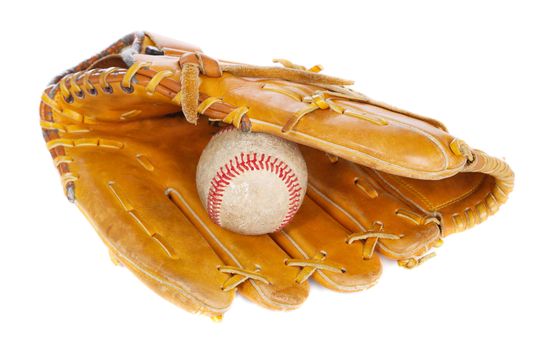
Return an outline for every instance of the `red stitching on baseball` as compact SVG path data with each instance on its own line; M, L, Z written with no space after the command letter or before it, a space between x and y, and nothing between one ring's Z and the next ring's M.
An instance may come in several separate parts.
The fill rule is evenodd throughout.
M275 230L276 232L289 223L299 209L302 188L294 171L283 161L275 157L255 153L249 154L242 152L240 156L236 156L221 167L212 180L210 184L207 201L207 211L209 216L216 224L220 225L220 213L223 195L226 188L234 178L249 171L266 170L276 174L286 186L289 196L288 208L285 216L281 223ZM224 128L218 134L234 129L232 128Z

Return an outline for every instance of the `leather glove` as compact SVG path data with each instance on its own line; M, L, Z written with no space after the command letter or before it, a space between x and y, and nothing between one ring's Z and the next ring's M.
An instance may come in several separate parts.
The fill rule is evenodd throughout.
M217 60L207 56L197 47L153 34L134 33L121 39L107 49L55 78L43 94L40 110L43 134L60 175L67 198L76 204L91 222L110 251L113 260L125 266L156 292L187 310L218 318L228 309L237 290L248 299L268 308L284 310L297 308L308 296L310 276L329 289L344 292L358 291L375 285L382 271L377 251L407 267L412 267L427 259L444 236L461 231L483 221L504 203L513 186L513 173L505 162L468 147L463 141L451 136L440 122L381 103L345 87L350 81L320 74L320 65L307 70L286 60L277 60L283 67L262 67ZM211 222L196 192L195 169L202 150L220 126L229 124L246 132L269 133L299 144L308 166L309 182L306 198L292 222L279 232L260 236L246 236L227 231Z

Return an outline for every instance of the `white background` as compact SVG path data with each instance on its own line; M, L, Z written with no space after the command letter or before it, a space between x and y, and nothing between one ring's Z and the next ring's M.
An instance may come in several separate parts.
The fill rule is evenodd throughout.
M533 55L534 13L528 1L438 1L359 2L355 1L168 1L120 2L110 1L64 1L3 2L1 12L1 138L0 349L185 349L208 346L214 349L296 348L355 349L389 348L400 349L503 348L510 349L533 348L533 202L532 129L534 93ZM188 314L154 294L125 269L111 265L106 249L80 212L64 198L58 177L38 128L38 106L42 90L53 76L97 52L131 31L144 29L197 44L210 56L263 65L278 56L308 66L320 63L327 67L324 73L356 80L356 89L378 99L444 121L453 134L497 157L505 157L517 174L516 189L500 213L475 229L447 238L437 257L409 272L386 261L379 285L357 294L338 294L314 285L308 300L298 311L271 312L238 297L222 323L217 324L204 317Z

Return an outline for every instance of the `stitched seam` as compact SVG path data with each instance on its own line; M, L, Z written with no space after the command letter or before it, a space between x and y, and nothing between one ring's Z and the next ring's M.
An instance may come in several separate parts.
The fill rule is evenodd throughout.
M456 198L440 204L436 206L436 210L441 209L442 209L447 206L460 202L479 190L483 183L486 177L482 177L478 184L470 190Z
M282 128L282 132L286 133L294 128L299 121L307 114L314 112L318 109L329 109L340 114L345 114L346 108L335 104L332 99L325 99L323 95L324 92L328 93L328 91L318 91L308 99L304 98L304 101L309 103L309 106L295 113ZM378 118L382 117L385 122L390 121L394 121L424 137L435 146L436 149L440 151L440 155L443 161L442 169L449 169L449 161L446 150L440 142L434 136L420 128L405 122L398 120L376 113L378 116ZM349 105L348 109L355 107L355 109L361 113L372 114L373 112L363 110L359 107ZM360 117L360 119L370 121L367 117L361 118L356 111L356 117Z
M411 207L413 207L428 215L434 215L437 213L434 211L428 210L422 206L413 199L406 196L396 187L385 179L380 171L371 168L370 172L376 175L378 179L382 184L382 188L387 191L393 195L397 195L397 196Z
M294 216L298 210L301 196L302 188L296 175L292 168L280 159L263 153L259 154L255 152L247 154L243 152L239 155L237 155L221 166L211 182L207 200L207 209L209 217L217 224L221 226L220 215L224 193L227 187L233 179L245 173L252 171L268 171L276 175L284 184L288 192L289 200L287 211L281 223L275 231L279 230L289 222ZM221 131L225 132L226 128Z
M420 175L425 175L422 179L432 179L436 176L441 176L454 175L465 168L463 164L455 168L447 169L443 171L431 171L417 170L393 163L388 162L384 160L368 154L362 151L355 149L323 139L301 132L291 129L286 134L286 139L292 141L308 146L318 148L317 143L321 144L321 146L330 149L329 153L345 158L347 156L340 156L345 152L349 152L353 154L348 160L355 162L361 161L363 159L368 162L371 161L375 166L379 166L379 170L384 170L388 168L392 168L396 170L397 173L415 172ZM271 132L274 130L279 131L279 125L270 122L249 117L250 122L256 126L255 130L263 129L260 132ZM299 140L295 139L300 136ZM358 155L357 159L354 155Z
M406 183L400 179L389 177L390 181L397 183L400 187L402 187L411 192L418 198L426 205L428 206L428 210L435 211L436 207L427 197L423 195L412 186ZM386 183L385 177L381 176L381 174L378 174L380 178L384 180ZM402 197L406 198L406 196L402 195Z
M375 114L389 122L394 122L398 123L407 128L424 137L436 147L440 151L443 158L444 163L442 169L449 169L449 161L446 150L436 137L425 131L421 128L385 115L373 112L367 111L358 106L349 105L349 108L354 108L359 111ZM394 110L388 109L395 113L402 114L406 114L413 117L420 119L411 113L407 113L404 111L398 110ZM385 107L387 106L382 106L372 103L367 103L380 108L389 109ZM397 109L396 107L393 108Z
M478 183L474 187L462 194L454 198L439 204L433 204L430 200L411 185L407 183L401 178L393 178L389 176L388 177L390 180L396 183L400 186L408 190L414 194L429 206L429 209L435 211L443 208L452 204L457 203L463 200L474 193L480 188L484 181L484 177L482 177Z

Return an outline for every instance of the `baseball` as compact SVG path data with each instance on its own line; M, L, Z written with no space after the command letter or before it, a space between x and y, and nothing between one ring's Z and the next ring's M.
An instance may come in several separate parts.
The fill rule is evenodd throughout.
M300 207L306 193L307 181L307 167L297 145L272 135L260 133L246 133L234 128L227 128L214 135L204 150L199 160L196 176L197 190L203 205L212 221L222 227L234 232L251 235L257 235L278 231L289 223Z

